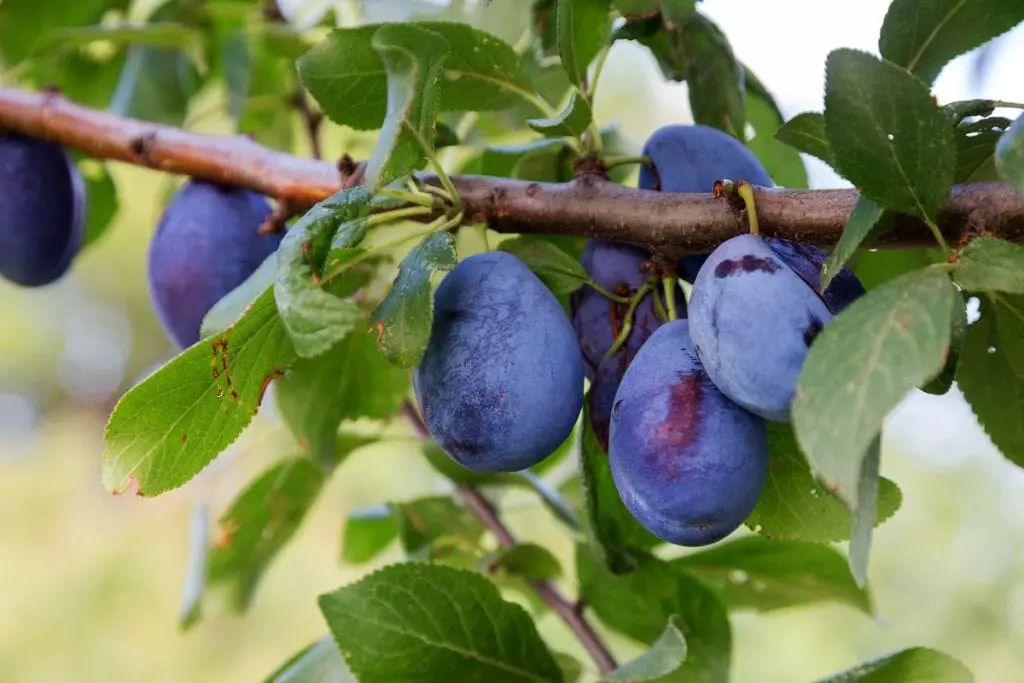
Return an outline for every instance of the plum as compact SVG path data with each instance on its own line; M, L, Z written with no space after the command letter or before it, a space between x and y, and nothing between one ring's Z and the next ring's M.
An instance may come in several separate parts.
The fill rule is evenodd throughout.
M706 125L677 125L664 126L655 131L644 144L642 154L650 158L652 166L641 165L638 184L639 188L666 192L695 193L711 193L718 179L745 180L752 184L771 187L773 183L768 173L753 153L733 136ZM680 277L692 283L708 254L693 254L683 258L678 265Z
M764 237L763 241L810 287L816 291L820 292L821 272L830 254L809 244L778 238ZM821 295L832 314L837 315L850 304L866 292L858 278L848 269L843 267Z
M766 478L768 458L767 430L764 420L738 406L719 391L704 370L690 338L690 321L682 319L666 323L655 331L633 359L618 388L611 416L609 461L612 477L620 497L632 516L651 533L668 542L684 546L704 546L720 540L739 527L755 508Z
M496 251L470 255L449 272L435 292L433 322L428 345L420 364L413 371L414 393L429 433L454 461L470 470L482 473L511 472L530 468L554 452L571 433L583 404L583 359L571 324L560 302L530 269L511 253Z
M0 275L13 283L26 287L37 287L53 283L66 273L82 245L85 224L86 194L83 180L77 167L62 147L49 141L30 138L7 132L0 132L0 206L4 207L0 221Z
M788 422L797 380L811 343L833 316L821 297L758 236L746 234L729 239L714 250L700 270L693 286L690 302L690 331L699 357L708 375L723 394L749 411L773 421Z
M198 342L203 318L218 301L248 278L265 259L275 252L283 236L279 233L262 235L257 231L273 210L265 197L249 190L192 179L179 188L164 210L150 245L148 257L148 282L150 295L159 321L171 341L183 349Z

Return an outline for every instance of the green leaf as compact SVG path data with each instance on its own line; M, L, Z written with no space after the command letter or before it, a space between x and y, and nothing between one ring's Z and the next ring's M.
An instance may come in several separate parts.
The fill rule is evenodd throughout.
M955 57L978 47L1012 28L1024 19L1024 6L1015 0L933 0L927 3L916 0L893 0L888 9L879 38L879 51L884 58L905 68L930 86L946 64Z
M660 11L664 22L667 28L671 30L687 21L696 10L696 0L660 0Z
M687 50L688 65L686 78L691 111L696 123L711 126L730 134L742 141L746 140L745 127L744 71L734 55L730 43L722 30L706 16L698 13L693 15L681 28L681 38Z
M983 236L971 240L962 251L953 275L956 282L965 290L988 290L1018 294L1024 294L1024 247L995 237Z
M955 126L959 124L965 119L969 117L979 116L986 117L991 115L997 106L997 102L993 100L981 99L956 101L942 105L942 109L950 119L951 123Z
M857 585L862 588L866 586L869 555L872 532L875 525L875 518L878 502L881 431L872 441L862 462L857 489L856 503L853 509L853 519L849 555L849 565Z
M419 364L428 345L433 318L433 296L431 278L435 273L449 271L457 265L454 236L447 231L431 233L411 250L402 261L391 290L371 314L370 323L377 331L377 343L380 351L388 361L402 368L412 368Z
M361 564L369 561L389 546L398 534L398 521L390 506L382 504L354 512L347 517L343 530L342 561L348 564Z
M919 248L909 247L898 249L859 250L853 258L852 270L865 288L869 291L885 284L901 276L933 264L946 263L947 255L939 249ZM894 214L890 212L883 215L883 221Z
M830 166L835 167L831 145L826 134L825 119L824 114L816 112L802 112L784 123L775 134L776 138L802 152L806 153L819 159Z
M183 485L190 480L238 437L257 411L266 388L296 360L295 350L277 314L272 293L268 290L255 301L244 316L222 333L205 338L177 356L122 396L109 419L104 436L107 446L102 459L104 487L114 492L123 492L134 480L139 496L155 496Z
M683 623L674 614L669 620L664 632L651 648L635 659L620 666L600 679L605 683L637 683L644 681L660 680L665 676L677 670L687 659L687 643L682 631Z
M842 47L830 53L826 68L825 122L827 135L833 152L836 170L859 188L863 194L885 208L916 215L935 223L938 210L948 198L952 184L956 150L949 120L920 81L901 68L867 53Z
M186 53L174 47L156 47L145 45L137 45L129 48L127 59L109 106L110 112L118 116L129 117L175 126L182 125L187 115L190 102L202 85L202 79Z
M398 520L398 535L404 551L410 558L418 560L445 560L458 555L471 555L476 552L481 537L486 530L480 521L465 508L458 505L450 496L430 496L407 502L391 504L392 512Z
M758 536L749 536L716 545L708 549L672 560L672 565L698 578L716 590L729 609L752 609L764 612L801 605L830 601L845 603L867 613L871 611L870 596L856 585L844 557L830 546L806 541L768 540Z
M590 104L577 90L573 90L565 108L556 117L532 119L527 120L527 124L531 129L548 137L556 138L566 136L579 138L591 124L593 115Z
M662 0L612 0L612 6L618 13L627 18L638 16L644 17L657 14L659 13Z
M499 569L509 574L522 577L526 579L541 580L558 578L562 573L562 568L558 560L550 551L543 547L532 543L521 543L514 546L500 549L488 559L487 563L490 569Z
M87 210L85 231L81 248L83 250L87 247L96 243L106 232L118 210L119 206L116 186L109 174L107 165L90 160L81 162L78 165L86 184L85 193L87 200Z
M516 485L522 482L511 473L486 474L478 473L463 467L451 459L433 440L423 444L422 452L429 464L440 474L456 484L483 485Z
M590 281L590 277L578 261L551 242L542 238L525 236L503 241L499 248L516 256L555 294L566 294L575 291Z
M1016 188L1019 193L1024 197L1024 115L1020 115L1000 138L996 148L995 161L998 172L1002 179Z
M806 171L804 163L797 150L775 138L776 132L783 123L772 102L748 91L745 98L746 108L746 119L755 132L752 139L747 140L747 146L758 158L765 167L775 184L784 187L794 189L806 188L808 183Z
M371 192L421 167L430 151L427 147L438 111L442 70L451 51L447 43L439 34L412 24L389 24L378 29L372 39L372 46L379 54L387 72L387 103L386 116L366 168L365 184Z
M559 53L562 65L571 83L582 90L588 66L602 48L608 44L611 32L611 17L609 0L557 0L557 28Z
M562 683L562 673L526 611L517 604L504 600L496 587L478 573L437 565L407 563L389 566L358 581L319 597L319 605L349 666L361 683L415 683L436 679L498 683Z
M327 636L311 644L292 657L276 671L263 681L263 683L357 683L348 668L332 636Z
M957 291L954 296L951 329L949 354L942 371L926 384L920 387L922 391L935 395L945 395L951 387L955 377L968 325L966 312L966 304L961 293Z
M484 149L479 156L473 158L459 169L459 174L474 174L544 182L563 182L571 179L571 169L568 165L573 151L564 138L538 140L522 144L498 146L492 146Z
M652 644L660 638L669 619L675 617L688 646L685 663L667 681L697 681L713 683L729 680L732 641L731 629L726 609L713 590L684 572L661 560L648 556L641 556L635 571L625 575L612 574L598 562L584 545L576 545L576 564L581 596L587 606L610 628L648 645Z
M154 21L146 24L124 22L83 26L65 26L53 28L42 34L35 47L33 57L38 58L41 53L59 51L72 51L100 41L113 46L132 45L173 48L177 48L191 60L199 71L205 71L207 67L203 50L203 33L194 28L174 21Z
M299 443L318 463L336 465L338 428L341 421L363 418L388 419L399 411L410 383L408 373L393 366L381 357L370 333L351 333L326 353L315 358L299 359L277 384L275 391L275 402L282 417Z
M243 314L248 306L271 287L277 267L277 252L268 255L257 269L239 285L219 300L204 317L200 329L200 336L204 338L226 329L236 322Z
M374 49L371 42L376 30L389 24L370 24L358 27L333 29L329 36L301 57L296 64L302 82L332 121L360 130L374 130L380 127L385 117L387 97L387 74L380 56ZM441 111L495 111L507 108L533 93L519 57L508 43L491 34L463 23L452 22L420 21L412 26L438 34L446 41L451 51L444 65L439 107Z
M277 250L277 268L273 285L273 295L283 323L300 357L309 358L324 353L351 332L360 321L364 320L363 313L354 302L339 297L320 287L317 272L319 246L342 222L366 216L370 209L370 196L364 187L343 190L316 205L289 229Z
M583 499L591 550L610 572L617 574L628 573L636 567L637 558L643 549L657 546L662 542L638 523L626 508L621 499L612 477L607 455L593 430L589 416L589 388L583 402L583 431L581 439L580 471Z
M888 413L915 388L940 373L949 351L953 287L946 274L930 267L905 275L859 298L826 326L811 346L799 378L791 413L796 435L815 472L850 508L854 506L862 459Z
M821 271L821 290L824 291L829 285L835 275L839 273L860 247L892 228L892 220L883 220L885 212L879 205L865 196L861 196L856 203L845 225L839 241Z
M564 683L576 683L582 674L582 664L572 656L561 652L552 653L556 661L564 676Z
M995 445L1005 457L1019 466L1024 467L1024 422L1020 419L1024 411L1024 297L980 296L981 317L968 327L956 377L957 384L981 425Z
M210 539L210 514L208 504L202 503L194 509L190 523L187 568L182 587L179 612L179 625L183 631L187 631L200 621L202 614L202 599L207 583L207 568Z
M970 671L960 662L954 658L939 651L923 647L914 647L873 660L862 663L850 669L817 682L824 683L973 683L974 678Z
M963 124L955 129L955 140L957 151L957 160L954 175L954 183L989 182L1000 180L996 171L995 156L997 146L1011 122L1003 117L991 117L976 122Z
M303 457L291 457L272 466L247 487L219 520L219 535L209 555L209 579L211 584L223 584L230 590L234 610L244 612L250 605L260 580L272 561L292 537L315 502L325 482L325 473L310 460Z
M12 66L29 56L45 29L57 27L82 26L97 23L108 9L124 9L129 3L125 0L110 2L103 0L82 0L70 3L60 2L39 2L35 0L5 0L0 5L0 53L6 66Z

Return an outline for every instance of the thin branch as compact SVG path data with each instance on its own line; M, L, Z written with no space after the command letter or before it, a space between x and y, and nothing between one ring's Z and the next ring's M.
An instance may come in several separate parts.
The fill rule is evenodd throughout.
M617 665L613 656L576 604L568 600L555 585L548 581L529 579L528 583L539 597L563 620L592 658L601 673L607 673L615 669ZM460 484L457 489L467 508L495 537L502 547L511 547L517 544L515 537L505 525L494 506L473 486ZM406 400L400 410L421 438L431 438L413 402Z
M312 154L315 159L323 159L320 130L324 115L311 107L306 93L301 84L297 84L291 98L292 106L300 115L304 123Z
M247 188L302 206L310 206L342 188L340 168L328 162L299 158L263 147L245 136L213 136L136 120L77 105L52 92L34 93L0 86L0 128L56 142L95 158L114 160ZM665 193L624 187L590 173L568 183L542 183L477 176L455 176L451 179L463 203L467 222L484 222L494 230L507 233L575 235L630 243L656 250L669 257L709 251L728 238L745 231L740 206L709 193ZM779 190L763 188L754 191L762 234L827 246L835 245L859 195L856 190ZM1010 186L1000 182L956 186L938 217L938 228L950 244L960 243L963 238L982 233L1024 243L1024 199ZM913 216L900 217L894 230L873 242L872 247L931 246L936 241L928 226ZM436 176L424 174L419 179L434 186L442 185Z

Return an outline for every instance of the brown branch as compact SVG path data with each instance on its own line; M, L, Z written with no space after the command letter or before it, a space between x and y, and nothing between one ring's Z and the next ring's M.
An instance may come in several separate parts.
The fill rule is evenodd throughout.
M327 162L296 157L261 146L246 137L206 135L122 117L74 104L55 93L35 93L0 87L0 128L53 141L96 158L116 160L207 180L246 187L298 206L309 206L335 193L342 185L338 166ZM634 243L672 257L689 252L705 252L746 229L736 206L711 194L662 193L629 188L589 175L565 184L541 183L477 176L456 176L452 179L465 207L467 222L485 222L498 232L574 235ZM858 196L857 190L779 190L763 188L755 192L762 233L824 246L835 245ZM1011 186L997 182L957 186L939 216L939 225L948 242L955 244L969 236L983 233L1024 243L1024 200ZM895 229L872 244L879 247L934 246L932 234L918 218L901 216ZM422 180L440 185L436 177L424 174Z
M617 666L615 659L576 604L568 600L555 585L548 581L540 580L526 581L538 596L563 620L589 654L602 674L614 670ZM511 547L517 544L516 539L502 521L498 513L486 498L473 486L460 484L457 489L467 508L488 530L492 532L502 547ZM421 438L431 438L415 406L408 400L403 404L402 412Z
M300 115L305 126L313 157L318 160L323 158L320 136L320 129L323 119L322 113L315 111L310 105L306 92L301 85L297 85L291 99L292 106Z

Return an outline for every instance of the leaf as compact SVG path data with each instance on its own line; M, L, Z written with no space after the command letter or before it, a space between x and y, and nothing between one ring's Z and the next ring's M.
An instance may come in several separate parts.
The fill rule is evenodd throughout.
M607 455L593 430L589 416L589 393L593 390L589 388L583 402L583 430L581 440L580 471L584 509L591 550L610 572L617 574L626 574L636 567L638 551L658 545L662 542L638 523L626 508L621 499L612 477Z
M818 683L973 683L974 678L970 671L960 662L952 657L936 650L923 647L914 647L870 661L862 663L850 669L825 679L821 679Z
M276 671L263 681L263 683L357 683L348 668L333 638L328 635L306 647L290 659Z
M489 568L493 570L501 570L515 576L520 576L526 579L543 580L558 578L562 573L562 568L558 560L550 551L543 547L532 543L521 543L514 546L500 549L488 559Z
M748 91L745 100L747 121L754 130L754 136L747 141L747 146L758 158L765 167L775 184L792 189L806 188L808 183L804 163L797 150L779 141L775 136L776 132L782 124L781 116L775 110L774 103Z
M102 41L112 46L133 45L173 48L178 48L194 63L198 70L205 71L207 67L203 50L203 35L198 29L177 22L156 20L145 24L122 22L99 24L88 26L61 26L52 28L41 35L34 48L33 57L37 58L43 53L58 51L72 51Z
M681 39L686 47L688 64L686 79L691 111L696 123L714 127L733 136L742 141L746 140L745 127L744 74L723 31L712 21L702 14L696 13L681 28Z
M852 270L865 288L869 291L885 284L901 276L931 265L947 262L947 254L939 249L919 248L909 247L898 249L859 250L853 258Z
M554 138L567 136L579 138L588 128L591 124L593 115L589 101L576 90L573 90L565 108L556 117L532 119L527 120L527 124L531 129L548 137Z
M408 502L391 504L392 512L398 520L398 535L404 551L408 557L418 560L434 560L449 559L453 555L472 555L477 550L480 539L485 531L483 524L465 508L458 505L450 496L430 496Z
M685 662L687 655L687 642L681 630L683 624L674 614L669 620L664 632L651 648L635 659L620 666L602 677L602 683L638 683L642 681L660 680L664 676L675 671Z
M326 353L315 358L299 359L277 384L275 391L275 403L282 417L299 443L318 463L336 465L338 427L342 421L363 418L388 419L399 411L410 383L408 373L396 368L381 357L370 333L351 333Z
M190 102L202 85L202 80L186 53L174 47L157 47L146 45L135 45L129 49L126 62L108 108L112 114L180 127L184 123Z
M766 482L755 509L745 522L746 526L773 540L789 539L825 543L848 540L851 532L851 514L841 500L825 489L815 477L797 444L792 425L768 422L770 456ZM901 505L902 497L899 488L889 480L882 477L876 518L878 525L890 518Z
M351 513L347 518L343 529L342 562L349 564L361 564L371 560L390 545L398 535L398 519L393 513L391 507L384 503Z
M370 323L377 331L377 344L380 351L391 363L403 368L412 368L419 364L428 346L433 319L433 299L431 276L440 271L449 271L457 265L454 236L449 231L431 233L408 253L400 264L398 273L390 291L371 314Z
M233 608L239 613L248 609L263 574L280 551L292 537L315 502L325 482L325 474L309 459L302 457L292 457L273 465L248 486L219 520L219 534L209 555L209 579L212 584L225 584L231 591Z
M200 329L200 336L204 338L228 328L242 316L248 306L271 287L277 267L278 256L276 251L265 258L263 262L240 284L219 300L204 317Z
M56 27L83 26L96 23L101 19L103 14L110 9L124 9L129 3L125 0L110 2L103 0L81 0L71 3L42 3L35 0L5 0L0 5L0 53L6 66L10 67L29 56L45 29Z
M322 41L297 60L296 66L302 82L331 120L358 130L374 130L380 127L385 117L387 96L387 76L383 62L370 43L376 31L387 24L377 24L335 29ZM508 43L491 34L463 23L454 22L418 21L413 26L438 34L446 41L451 51L444 65L439 107L441 111L494 111L506 109L533 92L519 57Z
M784 540L767 540L758 536L748 536L716 545L708 549L672 560L673 566L694 576L716 590L725 604L731 609L748 608L763 612L796 606L831 601L847 604L866 613L871 611L870 598L867 592L856 585L844 557L831 546L806 541Z
M643 16L647 16L658 13L662 0L612 0L612 7L621 15L628 18L635 15Z
M576 683L582 674L582 664L572 656L561 652L554 652L554 657L564 676L564 683Z
M696 0L661 0L660 5L660 11L664 22L667 28L672 29L688 20L695 11L696 7Z
M324 290L318 283L316 244L321 243L343 222L368 215L370 208L370 196L365 187L358 187L341 191L316 205L289 229L277 250L277 268L273 285L273 294L281 319L300 357L310 358L324 353L347 335L363 319L363 314L356 304Z
M852 509L854 505L862 459L888 413L913 390L939 373L948 356L954 288L945 273L929 267L901 277L862 296L824 327L810 348L801 373L792 407L793 424L800 444L817 475Z
M966 304L961 293L957 291L954 296L951 329L949 354L942 371L930 381L920 387L922 391L935 395L945 395L951 387L956 375L968 325L967 318Z
M522 144L487 147L478 156L471 159L459 169L459 174L474 174L544 182L562 182L571 178L571 169L567 169L567 160L572 156L572 151L564 138L544 139Z
M878 502L879 484L879 468L881 433L879 433L870 444L861 465L860 477L857 486L857 495L856 504L853 510L853 519L849 555L849 565L857 585L862 588L866 587L869 555L872 532L875 525L875 516Z
M648 645L658 640L670 618L675 617L688 646L687 659L668 681L696 681L718 683L729 679L732 646L731 629L726 609L712 589L666 562L649 556L641 556L635 571L625 575L612 574L598 562L584 545L576 545L576 564L581 596L587 606L610 628Z
M995 161L997 169L1003 180L1015 187L1020 194L1024 197L1024 115L1020 115L1000 138L996 148Z
M980 116L985 117L990 116L998 105L997 101L984 99L974 99L968 100L956 101L942 105L942 109L950 119L951 123L955 126L959 124L965 119L969 117Z
M86 162L79 163L79 169L85 182L85 195L87 199L87 210L85 231L80 251L94 244L103 236L110 225L119 208L116 186L109 174L107 165L90 160Z
M104 487L113 492L122 492L135 480L139 496L155 496L180 486L190 480L240 435L257 411L266 388L296 360L294 348L277 314L272 293L268 290L255 301L246 313L230 329L204 339L184 351L123 395L115 407L106 427L104 436L107 446L102 458Z
M1011 123L1008 119L1001 117L991 117L972 123L963 124L955 128L957 155L954 183L984 182L998 181L995 163L996 146Z
M983 294L980 299L980 318L968 327L956 377L957 384L981 425L993 443L1005 457L1019 466L1024 467L1024 421L1020 420L1024 412L1024 298L1018 297L995 298Z
M389 566L351 584L319 597L319 606L352 672L361 683L413 683L437 679L458 681L485 680L491 683L562 682L562 673L526 611L517 604L504 600L493 583L473 572L437 565L407 563Z
M885 208L916 215L935 223L938 210L949 197L956 155L952 128L947 117L921 82L901 68L867 53L842 47L831 52L827 61L826 74L825 117L826 131L833 153L835 169L860 189L861 193Z
M865 196L860 195L845 225L839 241L821 271L821 290L823 291L828 287L835 275L839 273L861 246L891 229L893 225L892 220L883 220L885 212L880 206Z
M1011 243L996 237L981 236L971 240L962 251L953 274L955 281L966 290L990 290L1024 295L1024 246Z
M815 157L835 168L832 149L826 133L824 114L816 112L802 112L783 124L775 134L776 138L800 151Z
M583 90L588 66L598 53L609 41L611 30L611 18L609 0L557 0L557 29L559 53L562 65L571 83Z
M379 54L387 72L387 107L384 121L366 168L365 185L372 192L421 167L430 150L427 146L438 112L442 69L450 53L448 43L438 34L412 24L389 24L378 29L372 39L372 46Z
M189 535L187 570L181 593L179 613L179 626L185 632L200 621L202 613L202 598L207 582L207 567L209 547L210 515L208 504L202 503L195 508L190 524Z
M955 57L978 47L1012 28L1024 19L1024 6L1015 0L934 0L922 3L918 0L893 0L888 9L879 37L879 51L884 58L905 68L930 86L946 64Z
M551 242L542 238L524 236L503 241L499 248L514 255L520 260L556 295L570 293L589 283L592 279L578 261Z

